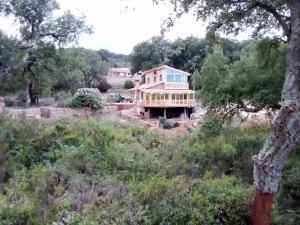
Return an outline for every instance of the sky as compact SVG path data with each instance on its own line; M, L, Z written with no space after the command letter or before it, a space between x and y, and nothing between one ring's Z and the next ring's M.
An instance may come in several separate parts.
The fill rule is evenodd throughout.
M113 52L127 54L131 53L133 46L143 41L147 40L156 35L160 35L160 28L163 20L167 18L172 9L170 5L164 4L158 5L154 5L151 0L57 0L60 5L60 11L56 14L58 15L64 11L69 10L77 16L85 15L87 24L93 25L94 33L90 35L83 34L80 38L77 46L97 50L103 48ZM205 32L206 26L204 22L196 20L191 13L184 16L176 22L175 26L166 34L166 39L174 40L179 37L184 38L189 36L193 36L202 38L205 37ZM0 28L4 30L11 35L16 34L17 25L13 23L13 18L2 18L0 20Z

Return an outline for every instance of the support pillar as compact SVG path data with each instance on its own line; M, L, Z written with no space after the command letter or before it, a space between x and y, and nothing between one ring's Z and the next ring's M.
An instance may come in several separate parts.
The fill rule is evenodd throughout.
M166 112L166 108L164 108L164 118L167 118Z

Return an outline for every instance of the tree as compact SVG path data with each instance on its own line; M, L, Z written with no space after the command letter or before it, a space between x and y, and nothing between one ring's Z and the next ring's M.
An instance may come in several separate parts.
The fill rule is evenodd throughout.
M241 111L250 112L257 112L264 108L272 110L279 108L280 95L284 77L285 64L284 60L285 56L285 46L276 40L264 39L250 44L243 49L239 60L235 61L229 68L229 60L224 57L222 52L213 54L206 58L201 70L201 74L194 80L194 85L201 88L200 93L203 104L216 113L220 114L223 118L228 119ZM222 65L227 67L227 73L220 76L220 54L223 58Z
M70 11L65 12L61 17L54 18L52 13L60 8L56 0L36 0L32 1L22 0L10 0L6 2L5 6L0 7L4 11L6 15L10 14L13 15L20 25L20 31L22 43L19 49L24 49L25 53L25 56L20 64L13 67L16 68L22 68L22 75L27 76L28 78L28 92L30 99L30 104L35 105L37 97L34 92L35 81L41 72L45 72L46 71L51 73L51 69L47 63L50 57L49 55L42 54L44 45L54 45L61 46L77 40L80 33L84 32L88 33L92 32L91 28L84 23L84 18L78 18L71 14ZM42 56L49 56L48 59L42 58Z
M226 102L226 95L224 96L222 89L224 81L229 75L229 67L227 63L227 59L225 58L221 49L219 48L215 48L214 53L210 55L208 55L204 61L203 66L201 67L199 83L201 83L195 86L201 86L200 92L201 100L204 105L210 105L211 108L215 108L218 105L223 104L223 102Z
M188 72L193 73L200 63L202 63L203 59L206 57L207 53L207 44L205 40L194 37L190 36L192 37L188 37L185 39L180 39L180 38L171 43L169 50L169 51L166 52L167 64L178 69L180 69Z
M277 192L279 184L281 179L284 162L289 154L300 141L300 72L299 68L300 62L300 1L296 0L278 0L274 1L262 0L243 0L239 1L233 0L222 0L204 1L196 0L192 1L178 0L172 1L175 12L175 17L179 17L183 14L189 11L194 10L196 18L206 20L210 18L209 29L229 33L237 33L244 30L248 27L255 27L254 35L260 36L267 32L275 29L283 32L280 38L288 43L285 79L281 95L280 109L277 114L272 123L272 129L263 147L258 154L253 157L254 163L254 179L257 190L252 210L252 220L255 225L259 224L264 225L269 223L270 218L273 193ZM167 21L167 25L173 25L173 18L170 17ZM152 0L157 3L165 0Z
M193 73L199 64L202 62L206 55L207 51L207 44L205 40L194 37L188 37L184 39L179 38L172 42L166 40L162 37L154 37L149 40L138 44L134 48L130 58L131 62L132 68L133 73L143 70L147 70L160 65L165 64L173 67L179 69Z
M134 46L132 54L131 53L130 58L132 69L132 73L135 73L144 70L150 69L156 66L163 65L166 61L165 57L165 53L169 47L170 43L161 37L152 37L151 40L146 41L138 44Z

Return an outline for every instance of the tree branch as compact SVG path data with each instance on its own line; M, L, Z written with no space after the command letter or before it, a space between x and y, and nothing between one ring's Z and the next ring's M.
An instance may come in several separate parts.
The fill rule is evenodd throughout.
M257 7L259 7L263 9L272 14L282 27L284 32L287 37L288 40L291 32L291 31L290 27L283 18L283 16L277 12L276 8L275 8L270 5L268 5L264 3L257 1L255 1L254 4L254 8Z
M254 108L250 108L241 100L239 100L238 103L239 108L242 109L243 109L243 111L251 113L255 113L260 111L265 107L263 106L259 106Z

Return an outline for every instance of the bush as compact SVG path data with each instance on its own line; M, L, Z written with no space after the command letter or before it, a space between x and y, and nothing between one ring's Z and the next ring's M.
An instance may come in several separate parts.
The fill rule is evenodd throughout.
M103 104L102 100L102 96L99 90L98 89L90 88L82 88L77 90L73 97L72 104L75 107L89 107L93 109L97 109L102 108L102 104Z
M130 89L134 87L134 84L132 80L126 80L124 84L124 88L126 89Z
M217 136L221 133L222 129L222 123L218 118L211 116L207 116L209 117L206 117L201 127L201 131L202 131L205 137L215 137Z
M102 77L100 81L99 82L99 83L96 87L101 91L99 92L104 92L104 93L108 91L111 87L111 85L107 82L106 78Z

